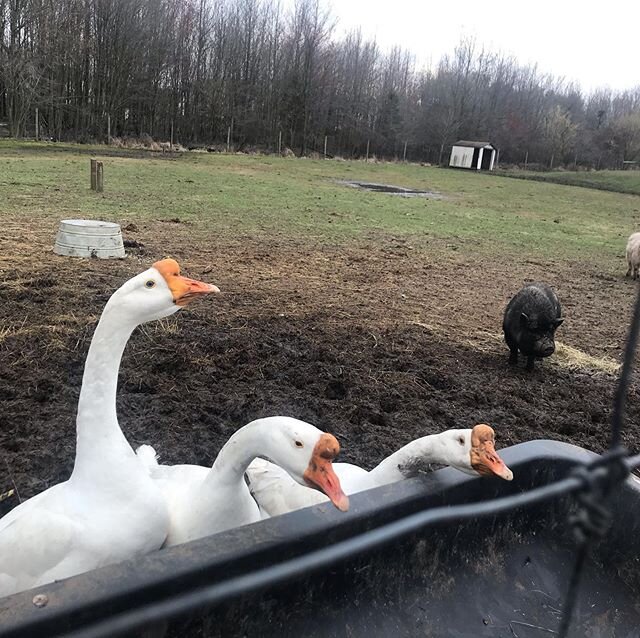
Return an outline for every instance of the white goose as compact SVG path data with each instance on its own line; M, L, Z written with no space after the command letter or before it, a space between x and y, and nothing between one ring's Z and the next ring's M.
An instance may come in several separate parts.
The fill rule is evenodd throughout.
M119 427L116 414L116 387L121 357L127 342L136 325L170 315L198 295L218 291L217 287L179 276L179 265L174 260L166 259L128 281L113 294L106 305L94 334L86 360L76 422L77 440L75 463L71 477L19 505L0 520L0 597L83 572L159 548L165 540L169 522L165 499L138 460Z
M338 509L348 510L348 501L332 468L332 461L339 452L339 444L333 435L321 431L312 425L290 417L276 416L256 420L246 425L233 434L220 451L211 469L195 465L157 465L155 451L149 446L141 446L136 452L166 497L169 509L170 523L166 546L176 545L234 527L260 521L263 517L245 482L244 473L250 462L259 455L268 457L278 464L287 478L301 489L313 493L311 487L324 492Z
M494 446L494 430L486 424L480 424L471 429L450 430L416 439L388 457L370 471L348 463L335 463L334 468L344 490L348 495L415 476L432 463L449 465L469 474L480 475L496 475L506 480L512 480L513 475L496 452ZM271 517L327 501L322 495L300 486L276 465L262 459L255 459L249 466L246 473L250 491L264 513Z

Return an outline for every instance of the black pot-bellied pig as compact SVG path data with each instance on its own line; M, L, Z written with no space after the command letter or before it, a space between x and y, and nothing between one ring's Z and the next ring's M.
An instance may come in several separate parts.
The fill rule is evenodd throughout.
M517 364L519 351L527 357L527 370L533 369L535 358L542 358L550 356L555 350L554 334L556 330L562 323L560 303L555 293L546 283L532 283L522 288L510 301L505 310L503 322L503 328L506 342L511 352L509 360L510 364Z

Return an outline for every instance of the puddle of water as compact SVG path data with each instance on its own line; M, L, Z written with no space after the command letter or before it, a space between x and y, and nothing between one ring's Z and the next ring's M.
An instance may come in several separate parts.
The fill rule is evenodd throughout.
M385 184L373 183L345 180L339 180L338 183L352 187L373 192L378 192L405 197L422 197L432 199L445 199L440 193L431 191L419 190Z

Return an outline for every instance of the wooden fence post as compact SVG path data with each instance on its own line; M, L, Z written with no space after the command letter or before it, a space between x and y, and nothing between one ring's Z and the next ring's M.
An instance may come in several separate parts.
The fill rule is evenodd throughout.
M103 161L96 161L96 192L103 192Z
M324 159L326 159L327 155L327 135L325 135L324 140Z
M90 159L90 168L91 172L90 176L91 190L98 192L103 192L103 162L95 159Z
M228 126L227 136L226 151L228 154L230 151L231 131L231 126Z
M280 155L282 151L282 132L280 129L279 133L278 144L278 154Z
M91 158L90 163L90 178L91 190L95 191L97 186L97 160Z

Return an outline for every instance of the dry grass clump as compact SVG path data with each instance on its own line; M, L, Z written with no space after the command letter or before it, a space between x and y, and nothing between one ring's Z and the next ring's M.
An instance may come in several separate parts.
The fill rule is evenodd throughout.
M557 362L560 366L572 369L591 369L613 375L617 374L621 364L607 357L594 357L578 349L560 342L556 342L556 350L555 357Z

